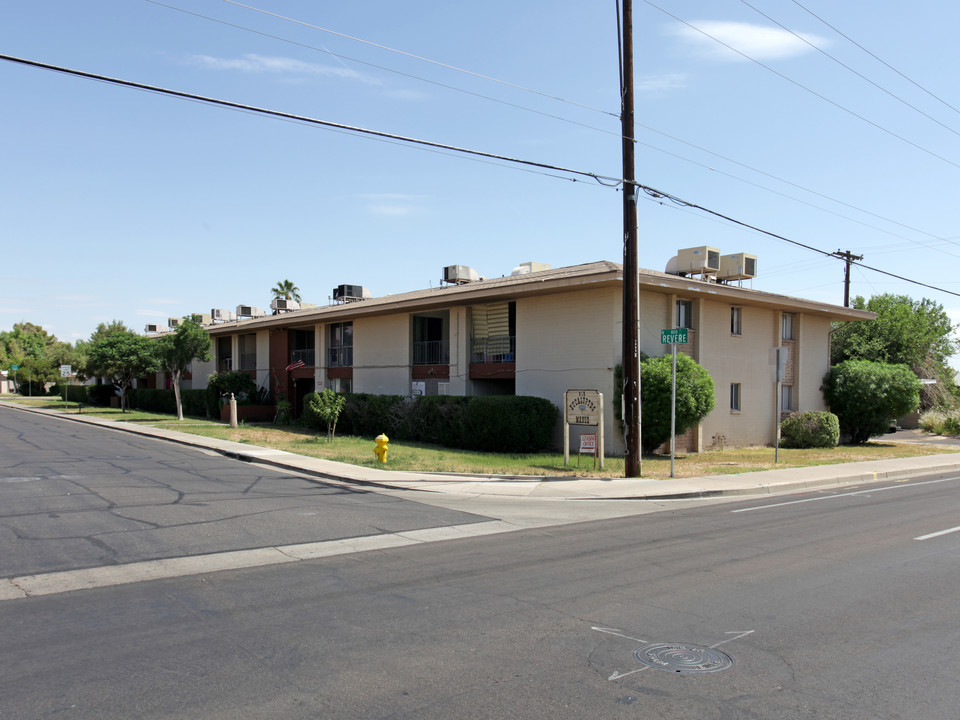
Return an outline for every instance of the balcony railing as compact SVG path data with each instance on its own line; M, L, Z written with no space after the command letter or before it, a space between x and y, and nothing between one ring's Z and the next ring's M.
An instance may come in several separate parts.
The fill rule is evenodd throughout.
M291 361L293 362L302 361L305 366L314 366L315 353L313 348L305 349L293 350L291 354Z
M422 341L420 342L413 342L413 365L440 365L449 364L449 349L446 341Z
M495 336L484 338L476 338L472 340L471 363L510 363L515 362L516 354L516 336Z
M332 347L328 348L328 367L352 367L353 363L352 358L352 346L344 347Z

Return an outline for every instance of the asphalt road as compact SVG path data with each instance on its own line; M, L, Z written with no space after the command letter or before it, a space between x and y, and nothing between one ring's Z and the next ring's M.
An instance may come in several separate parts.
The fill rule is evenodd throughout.
M960 531L960 478L919 478L908 481L734 503L710 504L638 516L335 556L300 562L0 602L0 718L520 718L797 719L957 718L960 696L954 665L960 641ZM436 512L371 493L320 494L313 505L364 501L428 514ZM22 477L6 461L11 431L1 424L2 477ZM194 469L176 468L199 483L213 482L201 454ZM63 440L53 456L69 463L70 444ZM4 529L0 548L4 556L12 541ZM52 453L33 437L40 458Z

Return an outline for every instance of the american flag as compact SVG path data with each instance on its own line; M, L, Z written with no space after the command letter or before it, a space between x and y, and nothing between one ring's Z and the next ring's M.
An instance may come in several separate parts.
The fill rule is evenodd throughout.
M305 367L305 363L301 360L296 360L288 365L285 369L286 371L290 371L298 368Z

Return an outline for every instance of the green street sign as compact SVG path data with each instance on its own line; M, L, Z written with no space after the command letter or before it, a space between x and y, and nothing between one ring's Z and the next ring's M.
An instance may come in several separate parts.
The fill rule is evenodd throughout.
M684 344L688 342L688 328L670 328L670 329L661 329L661 344L667 345L672 344Z
M10 366L13 371L19 370L20 366L16 364Z

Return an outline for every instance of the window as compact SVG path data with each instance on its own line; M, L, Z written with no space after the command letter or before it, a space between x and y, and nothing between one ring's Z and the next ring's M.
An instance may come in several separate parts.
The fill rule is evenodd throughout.
M413 365L442 365L449 364L448 336L449 318L449 310L433 314L421 314L413 316Z
M795 340L794 329L794 319L795 317L793 313L782 313L782 340Z
M741 307L731 307L731 334L737 336L741 335Z
M731 383L730 388L730 410L736 412L740 412L741 408L741 383Z
M329 324L328 367L352 367L353 331L351 322Z
M352 378L330 378L328 381L328 388L332 391L339 394L347 394L352 392Z
M310 330L291 330L291 362L301 362L306 366L314 366L315 362L315 336L314 332L311 328Z
M232 337L219 337L217 340L217 366L218 372L229 372L233 370L232 357Z
M238 342L238 349L240 362L239 367L240 370L256 370L256 334L253 333L239 335Z
M677 300L676 326L680 328L685 328L692 329L693 304L693 300Z
M781 412L789 412L794 410L794 395L793 391L794 389L792 385L781 385Z

